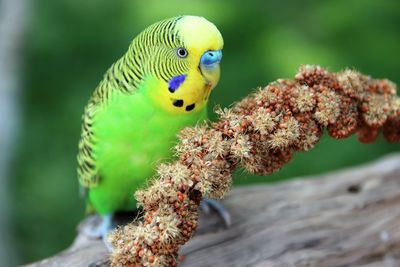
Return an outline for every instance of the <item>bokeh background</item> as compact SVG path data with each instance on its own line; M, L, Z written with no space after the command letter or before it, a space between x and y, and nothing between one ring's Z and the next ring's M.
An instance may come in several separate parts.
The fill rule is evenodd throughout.
M8 227L2 232L9 234L7 248L8 266L25 263L49 256L67 247L74 238L76 225L84 217L84 201L79 197L76 170L76 157L82 111L91 93L110 64L125 52L131 39L149 24L165 18L182 14L201 15L214 22L223 34L225 43L221 82L211 97L210 106L218 105L226 106L246 95L258 86L266 84L278 78L292 77L300 64L313 63L322 65L333 71L349 66L376 77L385 77L400 85L400 0L375 1L371 0L303 1L248 1L231 0L227 1L199 0L190 1L176 0L171 1L77 0L26 0L25 28L20 51L19 93L16 97L18 109L7 118L19 121L12 148L8 151L12 156L8 163L6 213L0 214L8 219ZM400 150L400 146L386 143L381 139L370 145L360 145L354 138L338 141L324 137L314 150L296 155L280 172L268 177L253 177L239 170L234 184L264 183L333 170L370 161L385 154Z

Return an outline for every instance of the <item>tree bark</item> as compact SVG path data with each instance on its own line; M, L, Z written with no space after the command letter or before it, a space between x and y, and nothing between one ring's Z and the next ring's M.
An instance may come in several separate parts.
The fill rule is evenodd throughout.
M369 164L335 172L311 177L303 177L279 184L247 186L233 189L230 195L224 200L224 204L232 214L232 226L228 229L223 229L221 222L214 213L201 215L199 226L196 236L183 246L180 252L181 258L180 266L271 266L275 267L298 266L400 266L400 154L394 154ZM53 257L27 266L108 266L107 252L101 240L90 240L79 234L70 248ZM92 218L83 223L94 223Z

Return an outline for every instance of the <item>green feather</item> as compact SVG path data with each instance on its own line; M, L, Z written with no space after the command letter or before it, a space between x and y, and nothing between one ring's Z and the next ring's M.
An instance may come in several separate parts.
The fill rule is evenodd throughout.
M186 126L195 124L200 119L206 119L206 110L196 113L181 115L170 114L152 105L147 95L148 90L152 90L151 85L157 84L149 81L144 84L135 94L127 95L117 91L113 91L106 109L98 111L93 126L97 138L102 141L97 143L93 148L93 154L101 181L98 185L89 190L89 200L100 214L105 214L119 210L131 210L136 208L136 202L133 196L134 191L143 186L150 177L154 174L156 165L160 162L170 160L172 156L172 148L177 140L177 134L179 130Z

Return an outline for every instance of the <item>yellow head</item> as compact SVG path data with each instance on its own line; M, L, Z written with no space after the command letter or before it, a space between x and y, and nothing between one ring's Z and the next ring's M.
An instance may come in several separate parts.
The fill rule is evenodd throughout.
M223 39L216 26L202 17L190 16L182 16L169 19L153 24L141 33L133 42L131 48L134 58L140 62L143 78L152 80L155 86L148 87L148 94L156 105L168 112L178 114L185 114L202 110L206 105L211 91L219 81L220 73L220 62L222 57Z

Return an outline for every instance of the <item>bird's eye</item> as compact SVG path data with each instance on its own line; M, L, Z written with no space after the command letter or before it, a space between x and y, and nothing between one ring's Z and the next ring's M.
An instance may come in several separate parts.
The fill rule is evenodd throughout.
M188 51L184 48L179 48L178 47L177 52L178 57L182 58L186 58L188 55Z

